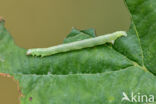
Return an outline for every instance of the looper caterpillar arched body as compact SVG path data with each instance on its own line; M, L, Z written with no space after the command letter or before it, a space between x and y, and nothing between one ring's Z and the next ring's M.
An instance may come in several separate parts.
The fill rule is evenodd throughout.
M66 52L70 51L77 50L85 48L93 47L95 46L104 44L108 42L114 43L114 41L118 38L122 36L127 36L126 32L122 31L117 31L119 32L115 32L111 34L108 34L100 36L93 38L82 40L74 42L63 44L55 46L54 46L47 48L42 48L30 49L27 51L27 55L39 56L43 56L41 57L52 55L57 53Z

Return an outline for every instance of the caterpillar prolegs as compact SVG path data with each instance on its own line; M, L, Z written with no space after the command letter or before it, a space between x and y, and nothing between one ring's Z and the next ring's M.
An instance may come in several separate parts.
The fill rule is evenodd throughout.
M59 53L66 52L70 51L77 50L85 48L93 47L95 46L104 44L108 42L114 43L114 41L118 38L122 36L127 36L126 32L124 31L119 31L109 34L104 35L93 38L82 40L74 42L63 44L55 46L54 46L47 48L42 48L30 49L27 51L27 55L40 56L42 57L52 55Z

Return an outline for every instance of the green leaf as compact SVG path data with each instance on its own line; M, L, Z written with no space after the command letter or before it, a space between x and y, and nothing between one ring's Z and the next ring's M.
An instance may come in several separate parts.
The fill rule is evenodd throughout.
M138 37L140 41L140 43L143 53L143 60L145 65L149 70L155 74L156 74L156 57L155 59L156 53L156 21L156 1L154 0L126 0L128 7L132 16L133 21L135 25Z
M114 49L121 53L125 56L131 60L135 61L136 62L140 65L142 66L144 65L143 58L143 54L142 49L141 47L139 38L137 34L137 31L136 31L134 23L132 21L132 23L128 32L127 31L128 36L125 38L126 37L122 37L116 40L115 45L113 47Z
M155 82L156 77L151 74L147 72L144 72L143 70L136 67L129 67L129 68L122 70L113 72L109 72L98 74L84 74L56 75L14 75L16 79L18 79L21 84L22 91L24 95L27 95L25 97L21 99L22 103L25 104L76 104L130 104L123 101L122 103L121 102L122 96L123 98L122 92L126 92L125 93L130 96L132 92L136 94L136 95L139 93L148 95L156 95L156 90L154 86L156 86L156 80ZM141 104L143 103L133 103L135 104ZM32 101L28 99L32 98Z
M51 56L42 58L26 56L26 50L21 48L17 47L4 27L3 26L5 25L0 25L3 27L1 31L2 31L1 36L0 34L2 45L0 45L0 56L3 60L0 64L0 72L5 73L14 73L33 74L49 74L47 73L55 74L84 73L99 73L107 71L112 71L122 69L133 65L133 62L127 58L110 47L106 45L96 46L98 47L89 48L77 51L70 52L58 54Z
M155 23L156 19L156 0L125 0L128 7L131 13L132 21L129 31L127 32L128 36L126 37L122 37L116 40L114 45L108 44L98 46L84 49L76 51L67 52L41 58L37 57L26 56L26 50L16 46L9 33L4 26L4 21L0 20L0 73L8 73L14 76L20 83L20 87L24 96L21 99L21 104L61 104L134 104L136 102L122 101L122 93L125 92L129 97L132 92L136 94L140 93L140 94L144 95L152 95L156 96L156 77L152 74L156 74L156 61L155 57L156 53L156 34L156 27ZM64 44L71 42L95 37L95 33L93 29L85 30L81 31L76 29L72 29L72 32L64 39ZM136 104L143 104L138 102ZM151 103L154 104L155 102Z
M81 31L74 28L73 27L71 33L67 36L68 37L64 39L64 43L68 43L80 40L84 40L84 39L96 37L95 32L95 30L94 29L82 30Z

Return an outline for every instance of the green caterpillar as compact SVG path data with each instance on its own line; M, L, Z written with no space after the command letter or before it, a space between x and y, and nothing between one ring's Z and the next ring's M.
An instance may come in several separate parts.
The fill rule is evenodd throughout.
M104 44L108 42L114 43L114 41L118 38L122 36L127 36L126 32L122 31L117 31L119 32L113 32L115 33L100 36L93 38L83 40L69 43L55 46L47 48L40 48L34 49L30 49L27 51L27 55L39 56L43 56L41 57L52 55L57 53L66 52L70 51L77 50L90 47L94 47L95 46Z

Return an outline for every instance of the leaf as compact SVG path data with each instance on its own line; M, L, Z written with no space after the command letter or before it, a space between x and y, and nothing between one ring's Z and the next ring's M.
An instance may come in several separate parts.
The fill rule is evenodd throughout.
M133 92L137 95L138 92L144 95L145 94L149 96L150 95L156 95L156 89L153 87L156 86L156 80L155 82L156 77L151 74L147 72L144 72L143 70L136 67L129 67L129 68L119 71L102 73L100 74L84 74L56 75L14 75L17 80L18 78L21 85L22 91L24 95L28 95L21 99L21 101L25 104L30 104L28 103L37 104L89 104L121 104L121 102L122 96L123 98L122 92L124 92L128 95L129 95ZM32 101L28 100L32 97ZM123 100L122 104L126 104ZM136 103L139 104L143 104L141 103Z
M133 65L133 62L121 54L114 50L110 47L105 45L99 46L93 48L89 48L77 51L70 52L59 54L57 54L53 56L43 58L33 57L26 56L26 50L21 48L17 47L11 38L9 34L3 26L3 22L1 25L3 27L0 31L4 31L0 34L1 38L2 45L0 45L0 56L3 60L4 61L0 63L0 72L5 73L14 73L33 74L49 74L47 73L55 74L84 73L97 73L122 69Z
M142 49L140 43L140 41L137 34L137 31L136 31L134 23L132 21L132 23L128 32L127 31L128 36L125 38L126 37L122 37L116 40L114 45L113 48L119 52L124 55L128 58L132 60L142 66L143 64L144 66L143 58L143 54Z
M78 103L87 104L98 104L102 103L107 104L132 104L136 102L126 102L128 101L121 102L123 91L129 96L133 91L135 94L139 93L143 95L156 95L156 78L152 75L156 73L156 60L154 56L156 55L156 43L155 39L156 39L155 31L156 27L155 23L156 19L156 0L125 0L128 7L130 11L132 17L132 21L130 29L127 33L129 37L123 37L116 40L114 45L107 44L90 48L88 48L77 51L68 52L42 58L36 57L26 56L26 50L16 46L10 35L4 26L4 21L0 20L0 73L8 73L14 76L20 83L20 87L24 96L25 97L21 97L21 103L23 104L27 103L36 104L80 104ZM81 31L74 29L71 32L64 41L64 45L66 43L95 37L95 32L92 30ZM140 104L138 102L135 104Z
M143 60L145 65L152 73L156 74L156 58L154 58L156 55L156 46L155 48L156 42L156 30L155 32L156 26L156 1L154 0L126 0L127 3L131 14L132 14L132 18L135 25L139 40L140 40L140 44L143 52Z
M96 37L95 32L95 30L93 29L83 30L81 31L74 28L73 27L71 33L67 36L68 37L64 39L64 43L75 42L73 41L83 40L89 38L91 38Z

